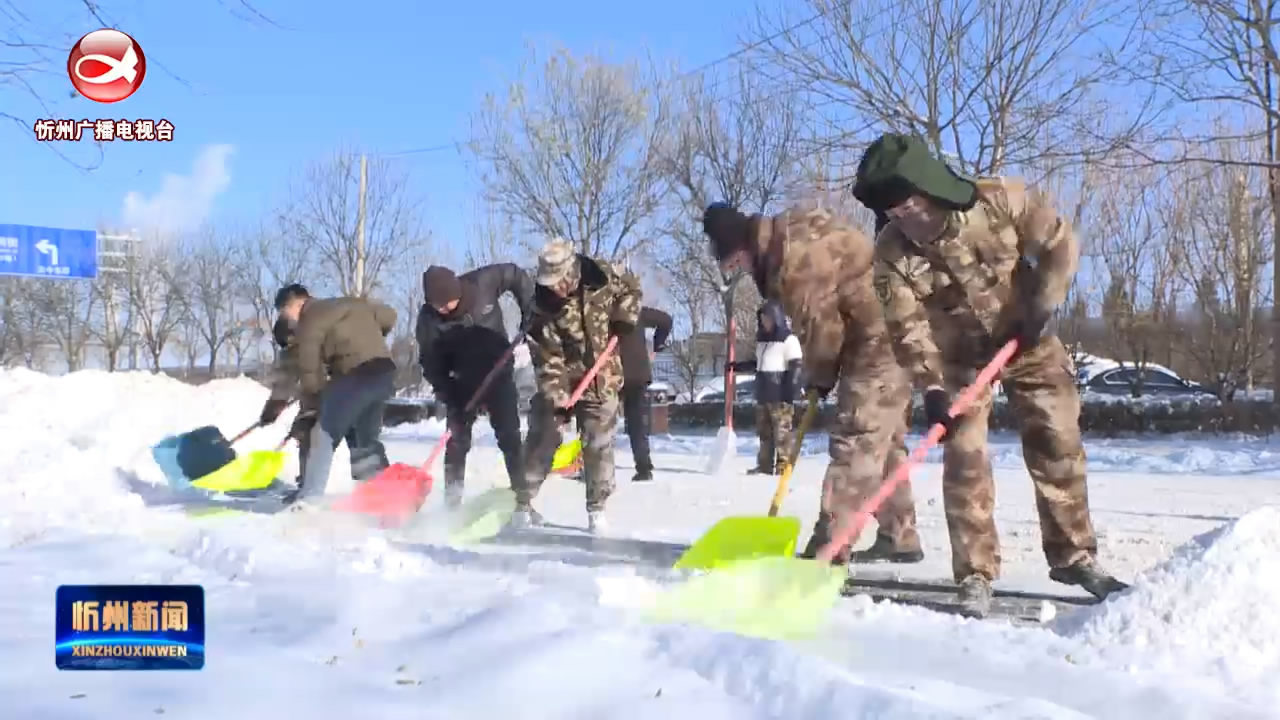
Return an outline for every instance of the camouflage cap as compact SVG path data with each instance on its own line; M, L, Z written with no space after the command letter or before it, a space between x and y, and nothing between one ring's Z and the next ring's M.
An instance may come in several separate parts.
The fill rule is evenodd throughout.
M536 281L540 285L553 286L558 284L572 275L575 267L576 252L573 244L563 238L557 237L546 244L539 254Z

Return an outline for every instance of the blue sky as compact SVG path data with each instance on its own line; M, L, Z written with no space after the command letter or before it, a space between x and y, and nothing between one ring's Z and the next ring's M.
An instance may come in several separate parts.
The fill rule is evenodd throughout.
M31 126L0 125L5 165L20 171L0 173L0 222L91 229L103 224L124 227L161 216L170 224L253 222L280 202L306 166L344 147L391 153L467 139L470 114L486 92L501 91L526 54L527 42L563 44L575 53L600 52L613 59L651 55L692 68L731 52L749 4L724 0L652 0L642 3L605 4L568 0L540 3L433 3L393 0L359 3L305 3L294 0L257 0L256 6L285 29L235 18L236 1L192 0L169 3L104 0L103 15L140 42L148 60L147 77L137 94L113 106L71 96L62 52L50 52L50 71L36 82L56 118L167 118L176 126L173 143L107 143L103 166L86 174L34 141ZM412 191L425 199L426 222L438 239L462 245L475 216L478 189L463 157L453 150L397 157L413 177ZM49 2L31 22L54 30L66 45L98 25L73 2ZM42 116L39 105L1 84L5 108L31 121ZM66 149L74 157L89 160L97 156L86 147Z

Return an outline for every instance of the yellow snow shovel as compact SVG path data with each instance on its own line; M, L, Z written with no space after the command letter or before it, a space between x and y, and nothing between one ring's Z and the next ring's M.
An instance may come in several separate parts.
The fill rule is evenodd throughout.
M818 405L816 393L811 391L808 397L808 404L798 429L788 458L778 482L767 517L755 516L735 516L721 519L685 552L675 565L674 569L708 569L720 567L746 559L772 556L793 557L801 528L800 519L793 517L777 517L805 436L816 414Z
M215 492L231 492L263 489L269 486L279 475L283 469L286 459L283 449L289 438L285 437L274 450L258 450L237 456L235 460L212 472L192 481L191 486Z
M769 557L735 563L694 578L660 596L650 610L649 618L662 622L698 622L714 628L752 636L775 639L792 639L812 636L824 625L828 612L836 603L847 577L847 569L830 564L836 553L860 533L867 520L909 475L912 468L920 463L945 434L944 425L936 424L897 471L860 507L849 513L836 527L831 540L811 560L791 557ZM954 418L964 413L995 380L1017 349L1017 341L1009 341L973 382L952 404L948 414Z
M572 467L580 455L582 448L582 444L581 437L579 436L571 440L562 444L557 450L553 458L552 467L552 472L562 472Z

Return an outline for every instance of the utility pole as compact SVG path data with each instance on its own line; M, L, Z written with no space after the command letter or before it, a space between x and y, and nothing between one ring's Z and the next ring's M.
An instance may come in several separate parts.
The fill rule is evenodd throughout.
M365 227L367 180L367 155L361 154L360 161L359 192L357 224L356 255L353 283L354 292L357 297L364 297L365 240Z

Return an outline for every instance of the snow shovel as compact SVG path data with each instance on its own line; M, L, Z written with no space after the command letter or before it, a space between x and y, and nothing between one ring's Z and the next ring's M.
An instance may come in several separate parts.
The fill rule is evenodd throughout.
M771 639L797 639L814 635L824 624L827 614L835 604L848 576L847 569L830 564L837 551L858 534L871 516L940 440L945 430L941 424L932 427L904 464L859 508L851 512L837 527L830 542L821 548L814 559L772 557L736 563L695 578L660 596L650 612L650 617L661 622L699 622L718 629ZM1011 341L1002 348L968 388L954 402L949 412L951 418L963 414L994 381L1016 350L1017 341Z
M552 467L552 472L564 473L573 469L575 464L578 459L582 449L582 444L581 437L579 436L571 440L560 445L553 458Z
M748 559L775 556L794 557L796 544L801 530L801 521L794 517L777 517L805 436L817 412L817 394L810 392L808 404L796 434L787 462L779 479L767 516L735 516L721 519L689 548L674 565L674 569L713 569Z
M482 540L495 536L507 525L516 507L514 491L510 488L493 488L463 504L456 515L458 519L451 524L450 542L458 544ZM582 378L563 407L573 407L580 399L615 349L619 338L613 336L594 364Z
M392 464L367 481L358 485L349 497L339 501L333 506L339 509L368 514L382 517L384 527L401 525L420 508L433 487L433 479L430 470L443 452L452 433L447 427L425 463L419 467L400 462ZM516 346L522 339L522 334L514 340L480 383L464 408L464 412L469 412L473 409L500 371L512 357Z
M735 323L731 314L728 323L728 334L727 361L725 373L725 423L717 433L706 468L706 473L715 477L730 468L736 453L737 438L733 428L733 379L734 373L732 367L734 361Z
M192 482L192 486L207 490L221 493L263 489L269 486L279 475L283 469L286 459L283 449L290 438L286 437L272 450L256 450L239 456L223 467Z
M256 468L272 460L270 451L258 451L255 462L250 463L238 457L232 446L262 425L256 422L228 441L216 426L205 426L177 435L166 437L151 448L153 458L161 468L171 486L181 488L192 487L215 492L253 490L265 488L275 478L274 474L263 482L260 470L249 473L245 472L249 464ZM283 465L284 457L277 453L279 462Z

